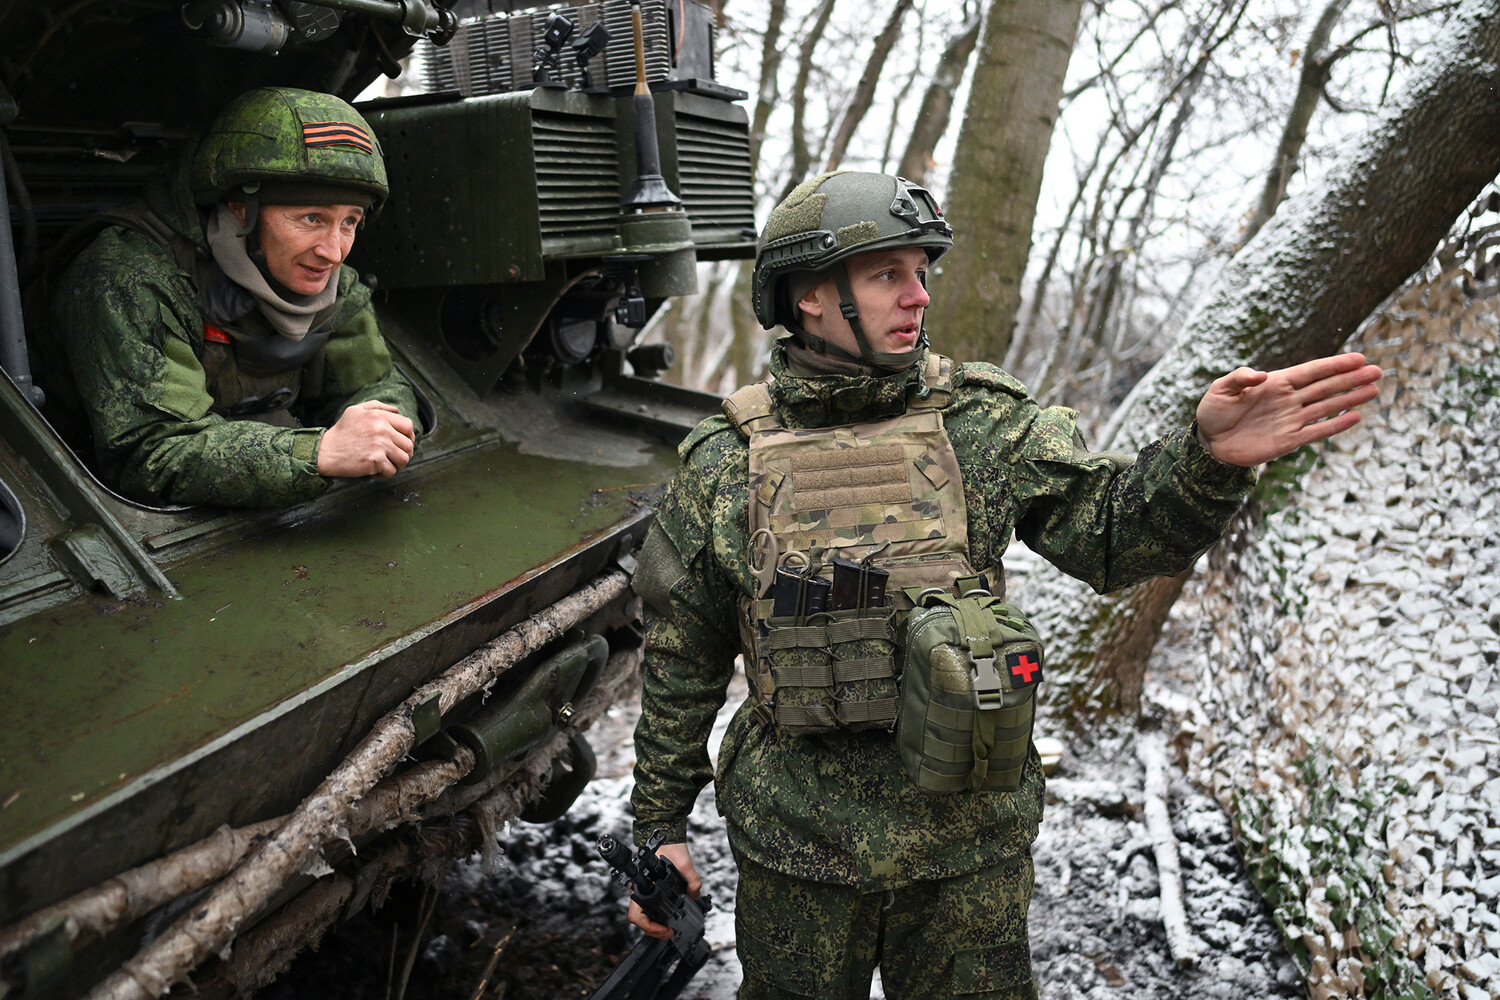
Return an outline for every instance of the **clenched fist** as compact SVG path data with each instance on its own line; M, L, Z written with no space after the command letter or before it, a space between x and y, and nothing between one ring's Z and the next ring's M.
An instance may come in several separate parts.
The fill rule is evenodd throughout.
M334 425L324 432L318 449L317 470L322 475L336 477L393 476L408 464L415 447L415 434L412 422L393 405L377 401L367 401L345 409Z

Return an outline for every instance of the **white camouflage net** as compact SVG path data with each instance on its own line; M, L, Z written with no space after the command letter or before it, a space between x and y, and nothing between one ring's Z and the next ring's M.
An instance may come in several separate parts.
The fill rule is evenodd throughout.
M1207 657L1200 681L1201 720L1193 753L1195 777L1213 790L1237 821L1249 864L1308 976L1310 997L1455 997L1467 1000L1500 996L1500 689L1496 676L1500 647L1500 391L1496 292L1455 267L1412 286L1350 345L1386 369L1378 401L1365 407L1363 423L1318 450L1313 467L1269 469L1261 488L1277 491L1278 474L1295 473L1296 488L1281 488L1261 523L1240 522L1187 597L1200 599Z

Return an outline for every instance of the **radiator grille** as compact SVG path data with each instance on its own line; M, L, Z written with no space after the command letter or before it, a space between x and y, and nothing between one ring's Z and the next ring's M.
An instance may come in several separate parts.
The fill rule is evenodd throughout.
M679 113L676 117L680 196L689 215L695 242L736 242L745 239L745 232L754 233L753 191L746 129L743 125Z
M605 119L557 115L539 111L533 113L532 128L536 167L539 211L544 251L559 249L548 242L600 236L608 244L615 234L620 204L617 159L613 121Z

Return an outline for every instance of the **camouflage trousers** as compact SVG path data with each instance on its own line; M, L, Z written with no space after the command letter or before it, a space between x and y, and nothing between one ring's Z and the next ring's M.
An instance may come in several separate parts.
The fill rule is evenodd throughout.
M857 887L804 881L740 860L736 907L737 950L745 973L738 1000L787 1000L793 998L868 1000L874 970L878 965L888 1000L937 1000L941 998L981 998L985 1000L1037 1000L1027 936L1027 912L1035 878L1030 855L1013 863L954 878L915 884L891 891L866 892Z

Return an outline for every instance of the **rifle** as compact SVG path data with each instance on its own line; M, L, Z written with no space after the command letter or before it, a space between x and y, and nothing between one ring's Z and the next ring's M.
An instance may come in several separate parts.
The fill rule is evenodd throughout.
M632 898L653 921L672 928L672 936L664 940L644 936L601 986L592 995L589 1000L671 1000L678 996L709 956L709 945L704 939L705 915L711 908L711 900L706 894L695 900L687 895L685 880L669 859L656 855L665 833L656 830L636 854L606 834L600 837L596 847L618 881L629 888Z

